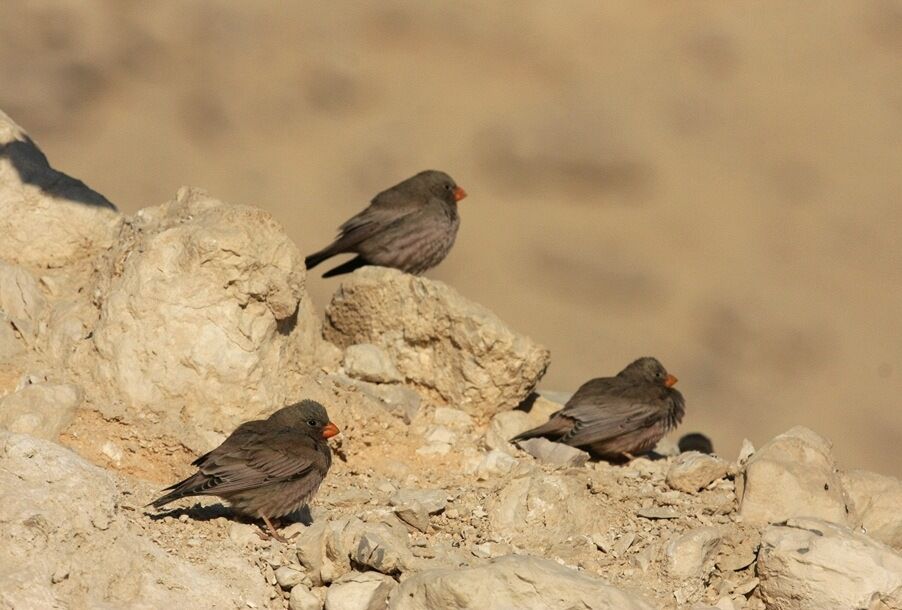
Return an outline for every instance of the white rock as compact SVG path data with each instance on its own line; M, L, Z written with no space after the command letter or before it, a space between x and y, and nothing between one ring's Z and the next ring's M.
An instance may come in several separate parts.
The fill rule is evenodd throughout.
M438 443L453 444L457 439L457 435L455 432L444 426L434 426L423 436L428 443Z
M688 493L694 493L704 488L711 483L725 476L729 468L729 463L720 458L706 454L691 451L679 454L672 462L666 476L666 482L671 488Z
M289 610L323 610L323 602L307 588L303 585L297 585L291 589L289 600Z
M118 445L111 441L105 441L101 447L101 452L115 464L120 466L123 456L124 458L124 453Z
M527 556L505 556L469 568L429 570L416 574L405 580L390 599L389 610L423 610L427 608L440 608L444 610L485 610L489 609L546 610L554 608L578 608L586 610L651 610L652 606L639 599L612 586L600 579L562 566L553 561Z
M691 530L672 540L667 544L665 551L668 572L674 577L682 579L693 577L705 577L713 566L713 561L723 537L715 527L702 527Z
M0 311L0 362L4 362L9 361L21 354L24 348L11 322L4 312Z
M429 514L437 514L443 511L446 507L447 493L442 490L434 489L400 489L390 497L390 504L393 506L405 506L418 505Z
M408 424L417 416L421 405L422 399L416 391L404 385L396 384L377 384L356 380L353 386L359 389L365 394L380 401L381 405L389 412Z
M523 411L515 410L513 411L505 411L497 414L492 418L483 440L487 448L502 451L509 454L516 454L516 448L508 441L518 434L531 428L529 415Z
M752 524L778 523L793 517L815 517L846 525L850 524L842 483L833 458L830 443L807 428L798 427L778 436L764 446L749 459L737 486L737 494L740 498L740 513L745 521Z
M69 384L50 384L42 383L26 386L0 400L0 427L16 433L27 434L48 440L57 440L58 436L74 419L75 413L82 400L82 393L79 387Z
M24 131L0 110L0 237L0 259L34 267L56 267L88 257L110 246L114 238L120 218L112 204L101 195L91 190L81 182L51 168L46 158Z
M434 420L436 424L447 426L453 428L466 429L472 427L473 423L472 417L462 410L446 407L436 407L434 414Z
M403 380L402 376L386 351L377 345L367 343L347 346L342 363L347 376L369 382L380 383L396 383Z
M755 452L754 446L749 439L743 439L737 459L738 465L743 466L747 463L749 459Z
M388 501L395 508L395 512L400 519L423 532L427 532L429 521L429 515L438 513L444 510L446 502L446 494L439 490L424 490L400 489Z
M758 591L768 608L792 610L858 609L864 610L902 608L902 557L887 547L865 536L851 531L844 527L818 519L799 518L789 520L786 526L771 526L764 533L757 565L757 574L760 579Z
M332 584L327 591L325 602L325 610L383 610L391 593L399 586L392 578L376 572L352 572L343 576Z
M134 513L121 510L122 498L112 477L60 445L27 436L0 432L0 528L0 606L14 608L231 608L238 598L263 606L270 592L261 578L252 558L228 544L217 553L216 566L192 563L169 553L154 543L136 521ZM53 581L77 583L77 586L54 586Z
M531 544L557 544L571 536L581 536L597 527L598 513L595 504L584 483L574 477L535 471L516 476L509 481L491 497L487 507L488 517L493 533L502 539L517 544L527 541Z
M93 335L98 358L78 364L97 369L97 387L87 388L103 413L145 425L154 420L154 433L168 435L199 451L211 448L210 431L226 434L255 414L266 414L297 398L297 381L311 367L320 327L304 289L304 258L270 214L255 208L225 205L199 190L183 188L173 201L131 217L110 255L117 271L100 290L104 295L99 321Z
M860 470L847 473L843 476L844 484L864 528L869 536L888 545L898 551L902 551L902 481L895 478Z
M426 444L418 449L416 453L424 455L434 454L443 455L449 453L457 439L457 433L444 426L433 426L428 430L424 436Z
M5 318L18 332L27 345L34 345L46 322L48 315L48 306L37 281L25 268L0 261L0 313L5 314Z
M517 460L504 452L496 450L492 450L486 454L484 458L478 464L476 470L477 478L484 480L494 476L501 476L512 471L517 464Z
M262 541L258 534L259 528L255 525L233 521L229 526L228 537L237 547L254 546L259 546Z
M287 590L291 590L304 579L304 573L301 571L290 566L280 566L275 570L274 574L277 582L282 589Z
M382 573L392 575L405 573L415 562L408 546L408 539L405 526L395 519L398 530L385 523L365 523L355 516L334 521L317 521L303 531L294 541L300 563L305 569L313 584L317 586L330 583L351 570L352 559L357 566L366 566Z
M537 437L524 440L517 443L520 448L544 463L567 467L579 467L585 464L589 459L589 454L579 449L561 443L557 443L541 437Z
M327 339L340 346L362 343L375 343L386 349L402 374L412 385L481 419L514 407L529 394L548 366L550 352L526 337L512 332L490 311L465 299L444 283L382 267L363 267L344 279L327 308L325 334Z

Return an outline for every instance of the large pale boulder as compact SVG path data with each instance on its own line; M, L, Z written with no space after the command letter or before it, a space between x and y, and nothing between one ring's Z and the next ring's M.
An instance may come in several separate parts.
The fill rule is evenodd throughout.
M27 134L5 114L0 110L0 237L0 259L36 268L57 267L91 256L111 246L114 239L120 218L114 207L106 198L87 187L84 183L52 168L44 155Z
M824 520L801 518L789 520L785 526L771 526L765 531L758 557L757 574L760 579L759 592L767 607L774 610L817 610L834 609L861 610L885 610L902 608L902 557L887 547L863 535Z
M843 479L847 491L864 528L869 536L892 547L898 551L902 551L902 480L862 470L857 470L844 474Z
M82 393L80 388L71 384L58 384L42 383L28 385L0 399L0 427L13 432L30 435L48 440L56 440L60 434L74 419L76 410L82 401Z
M737 494L740 498L740 513L747 522L759 525L782 522L793 517L814 517L850 526L851 522L841 479L834 460L829 442L807 428L796 427L776 437L751 456L738 482Z
M111 476L59 445L27 436L0 432L0 537L0 607L9 608L243 608L253 603L259 608L269 598L267 586L250 559L224 549L215 562L204 566L170 555L154 544L120 507L123 498Z
M93 334L97 372L99 386L93 394L106 393L115 400L94 401L107 415L159 421L158 432L170 434L196 449L206 449L214 439L202 439L205 432L227 433L250 416L295 400L292 382L310 368L319 336L319 326L304 288L304 265L299 251L269 214L253 207L225 205L199 190L182 188L174 200L156 208L148 208L129 218L113 250L108 284L98 287L102 298L100 317Z
M441 608L445 610L482 610L490 608L528 610L544 610L552 608L577 608L585 610L651 610L651 605L610 585L599 578L564 567L553 561L529 556L509 556L500 557L485 564L466 568L428 570L406 579L390 599L389 610L421 610L427 608Z
M513 333L500 319L487 309L465 299L450 287L440 282L382 267L363 267L349 276L334 295L327 309L325 337L343 348L358 343L378 344L386 350L406 381L430 396L483 418L517 405L530 393L547 368L550 356L548 350L525 336Z

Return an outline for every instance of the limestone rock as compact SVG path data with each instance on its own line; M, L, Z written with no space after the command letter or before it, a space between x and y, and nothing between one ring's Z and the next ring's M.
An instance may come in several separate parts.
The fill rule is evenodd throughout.
M359 518L352 517L333 521L316 521L298 536L295 543L300 563L306 570L314 585L328 584L351 571L351 564L368 567L386 575L396 575L406 572L416 563L408 547L407 534L384 523L365 523ZM394 519L400 529L405 527Z
M757 574L760 579L759 592L767 607L784 610L819 610L834 608L870 610L874 609L902 608L902 557L887 547L861 534L855 533L844 527L819 519L799 518L789 520L785 526L771 526L765 531L758 557Z
M729 463L720 458L706 454L692 451L679 454L671 463L666 476L666 482L671 488L688 493L694 493L704 488L711 483L725 476L729 468Z
M473 424L473 420L471 416L465 412L461 410L448 407L436 407L434 414L434 420L436 424L457 429L467 429L471 428Z
M302 585L298 585L291 589L289 600L289 610L323 610L323 602L307 588Z
M587 610L651 610L651 606L595 577L564 567L553 561L534 557L509 555L492 560L487 563L468 568L427 570L406 579L392 597L389 604L390 610L421 610L425 608L441 608L445 610L482 610L486 608L515 608L519 610L546 610L550 608L579 608Z
M397 588L397 583L391 578L377 572L352 572L343 576L332 584L327 591L325 602L325 610L383 610L391 593Z
M304 573L290 566L281 566L275 570L274 575L279 586L285 590L291 590L302 581L304 577Z
M61 432L71 423L82 400L81 389L71 384L42 384L28 385L0 400L0 427L16 433L25 434L48 440L56 440Z
M516 448L508 441L518 434L530 428L530 419L527 413L517 410L512 411L506 411L496 414L491 420L484 438L485 445L490 449L499 450L509 454L515 454Z
M23 351L24 347L20 341L12 323L4 312L0 311L0 363L12 360Z
M269 595L253 563L241 554L222 551L215 564L198 565L168 554L154 543L118 508L121 498L114 480L106 473L59 445L31 437L0 432L0 523L0 606L15 608L111 607L130 609L173 607L236 607L236 600L246 600L260 607Z
M494 476L500 476L511 472L517 464L517 460L504 452L496 450L492 450L486 454L484 458L478 464L476 470L477 478L484 480Z
M93 191L81 182L52 168L44 155L27 134L0 110L0 236L0 259L34 268L56 267L85 258L107 248L112 244L120 218L112 204L101 195Z
M517 442L519 447L540 461L550 464L567 467L581 467L589 460L589 453L561 443L557 443L541 437L536 437Z
M677 578L704 577L711 567L723 537L715 527L701 527L689 531L670 541L665 548L665 552L668 572Z
M46 322L48 314L48 306L37 281L25 268L0 261L0 313L4 314L6 319L17 331L27 345L34 345Z
M853 471L843 475L843 482L864 528L869 536L897 550L902 552L902 499L902 483L899 479L865 471Z
M387 528L377 529L367 528L359 538L355 540L356 546L351 555L357 565L369 567L381 573L389 575L399 575L409 569L414 563L406 540L402 539Z
M446 503L446 492L434 489L399 489L390 499L390 503L394 506L405 506L415 504L419 505L429 514L437 514L444 510Z
M198 190L183 188L173 201L156 208L147 208L130 218L118 240L112 256L113 275L100 291L105 297L93 336L97 354L99 406L109 412L115 403L108 394L129 407L124 411L104 414L144 421L159 420L157 432L171 435L192 448L206 450L213 441L208 432L229 433L239 423L263 411L267 413L296 399L294 382L310 364L319 334L318 325L303 287L305 270L300 253L271 215L256 208L223 204Z
M778 523L793 517L814 517L846 525L850 524L842 483L833 458L830 443L807 428L796 427L776 437L749 458L742 477L737 486L737 494L740 498L740 513L747 522L754 524Z
M343 365L346 374L350 377L373 383L396 383L403 380L399 371L383 348L372 344L355 344L347 347L344 354Z
M353 386L368 396L377 400L390 413L408 424L416 417L419 412L422 401L421 396L414 390L404 385L398 384L379 384L349 379Z
M342 348L357 343L374 343L386 349L409 384L481 419L515 406L533 389L549 364L549 351L526 337L512 332L490 311L465 299L443 283L382 267L363 267L347 277L333 297L326 311L325 337Z
M594 529L599 514L585 486L574 477L536 471L512 478L493 496L487 508L489 522L494 533L511 542L528 539L531 543L548 546L556 544L570 536L582 536Z
M439 513L445 509L446 501L446 494L440 490L400 489L389 500L390 504L395 508L395 512L400 519L423 532L427 532L430 515Z

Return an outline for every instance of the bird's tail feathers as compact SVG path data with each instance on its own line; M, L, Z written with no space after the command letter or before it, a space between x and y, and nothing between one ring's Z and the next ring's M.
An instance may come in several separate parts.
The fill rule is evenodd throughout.
M517 442L537 437L546 437L550 440L555 440L561 436L566 432L566 424L556 418L553 418L544 424L535 428L523 432L510 439L510 442Z
M322 278L327 278L351 272L359 268L368 264L362 257L358 256L338 266L323 274Z
M148 504L144 507L151 506L158 509L174 501L185 497L197 495L203 495L205 491L215 484L216 480L198 472L182 481L162 490L163 491L170 491Z

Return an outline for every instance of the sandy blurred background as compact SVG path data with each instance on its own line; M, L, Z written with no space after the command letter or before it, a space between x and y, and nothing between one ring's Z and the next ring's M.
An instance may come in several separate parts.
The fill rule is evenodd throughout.
M471 195L461 204L462 226L454 251L430 276L445 281L551 348L553 361L544 388L570 391L589 377L614 373L636 356L656 354L679 379L690 409L681 431L705 430L722 453L733 458L743 436L758 444L796 424L806 424L833 439L843 465L902 475L902 56L902 2L885 0L742 3L704 2L395 2L249 3L227 1L5 0L0 4L0 107L28 130L56 167L84 180L127 212L166 201L183 183L204 187L223 200L266 207L283 223L306 254L330 241L336 227L380 190L424 168L446 169ZM339 282L315 275L309 283L320 308Z

